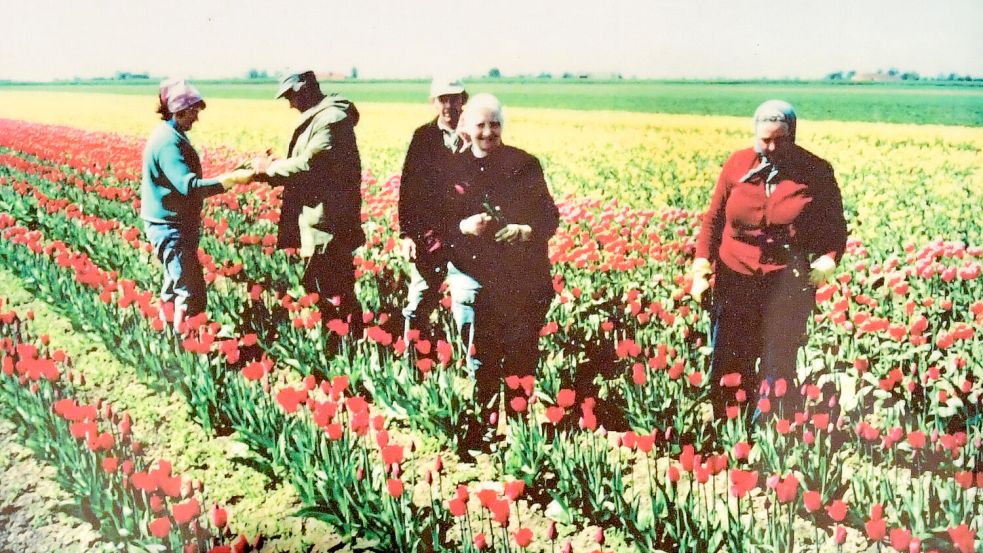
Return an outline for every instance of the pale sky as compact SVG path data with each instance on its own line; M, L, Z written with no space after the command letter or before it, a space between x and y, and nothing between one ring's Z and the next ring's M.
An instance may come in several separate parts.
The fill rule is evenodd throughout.
M983 77L983 0L835 0L825 1L785 0L608 0L502 0L482 4L460 0L428 1L172 0L0 0L0 79L33 80L80 77L111 76L117 70L199 78L241 76L249 69L307 68L346 73L355 65L363 78L427 77L436 74L480 75L497 66L504 75L544 72L619 72L626 76L661 78L818 78L834 70L874 71L893 67L929 76L952 72Z

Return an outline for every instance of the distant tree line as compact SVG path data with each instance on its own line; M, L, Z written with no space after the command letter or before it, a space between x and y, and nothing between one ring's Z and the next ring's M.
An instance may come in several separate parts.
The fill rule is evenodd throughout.
M902 71L896 68L891 68L885 71L879 68L876 72L859 72L855 70L829 72L824 78L830 81L951 81L972 81L983 80L983 78L975 78L968 74L962 75L952 72L947 74L941 73L933 77L922 76L913 71Z
M582 79L605 80L620 80L624 78L621 72L600 73L596 72L564 72L556 78L567 79ZM551 79L555 78L553 73L547 72L541 72L536 74L522 74L514 75L515 78L534 79ZM492 67L487 74L487 78L500 78L503 76L499 67Z

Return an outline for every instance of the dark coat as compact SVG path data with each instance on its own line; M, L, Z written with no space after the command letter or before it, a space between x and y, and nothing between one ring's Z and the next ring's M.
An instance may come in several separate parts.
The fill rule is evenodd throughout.
M548 242L558 228L559 216L557 208L547 186L540 163L535 157L517 148L503 145L484 158L477 158L468 150L452 158L444 189L446 217L444 223L444 233L449 243L447 255L457 268L470 275L483 285L483 293L493 292L495 296L521 301L535 301L552 295L551 278L551 265L548 255ZM494 215L496 222L493 229L480 237L461 234L459 221L482 211ZM494 233L508 223L529 225L533 232L531 241L514 244L499 243L494 240Z
M440 262L444 257L442 232L443 210L443 196L441 187L448 164L454 154L445 146L443 133L435 119L417 128L413 135L405 159L401 176L398 212L400 236L410 238L416 243L418 259Z
M324 212L321 222L315 225L318 229L331 233L334 237L329 247L352 251L366 241L361 225L361 164L354 128L359 119L358 111L352 103L340 96L332 95L327 97L316 106L304 112L292 136L287 158L272 162L267 171L271 185L284 185L283 200L279 224L278 243L279 248L295 248L300 246L298 219L303 206L314 207L324 203Z

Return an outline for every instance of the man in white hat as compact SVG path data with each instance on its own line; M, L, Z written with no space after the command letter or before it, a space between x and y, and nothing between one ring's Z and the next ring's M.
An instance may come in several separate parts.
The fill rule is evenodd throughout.
M402 312L405 320L404 338L408 340L411 328L418 330L422 339L432 339L433 335L429 320L439 301L439 289L446 275L447 262L439 233L441 226L440 192L441 176L448 159L463 148L462 138L457 132L458 121L468 96L461 81L457 79L434 78L431 85L429 98L437 117L415 130L406 155L401 176L398 219L400 227L401 251L409 263L409 281L407 303Z
M258 158L253 160L252 167L259 179L284 188L278 236L278 248L297 248L305 262L303 282L307 291L319 293L318 306L325 322L337 317L351 325L350 334L357 338L361 333L361 307L355 295L354 250L366 242L361 225L361 161L354 130L360 116L354 104L342 96L323 94L313 71L290 74L282 79L276 97L286 99L291 107L302 114L289 142L287 157L277 160Z

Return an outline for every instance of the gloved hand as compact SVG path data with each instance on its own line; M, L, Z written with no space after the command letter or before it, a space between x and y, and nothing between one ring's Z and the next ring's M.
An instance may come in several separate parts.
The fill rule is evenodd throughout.
M416 259L416 245L415 241L410 238L402 238L400 246L400 252L403 258L411 261Z
M234 185L247 183L252 181L254 176L254 171L247 169L237 169L222 174L216 177L220 182L224 190L229 191Z
M495 234L495 238L496 242L503 242L511 244L522 242L526 242L530 240L532 235L532 229L529 225L513 224L508 224Z
M815 286L819 286L825 283L831 278L836 266L835 260L828 255L822 255L810 264L811 269L809 275L810 282Z
M692 282L690 290L690 294L697 302L701 301L703 293L708 290L710 286L708 278L712 271L710 263L706 258L696 258L693 263L691 270L691 276Z

